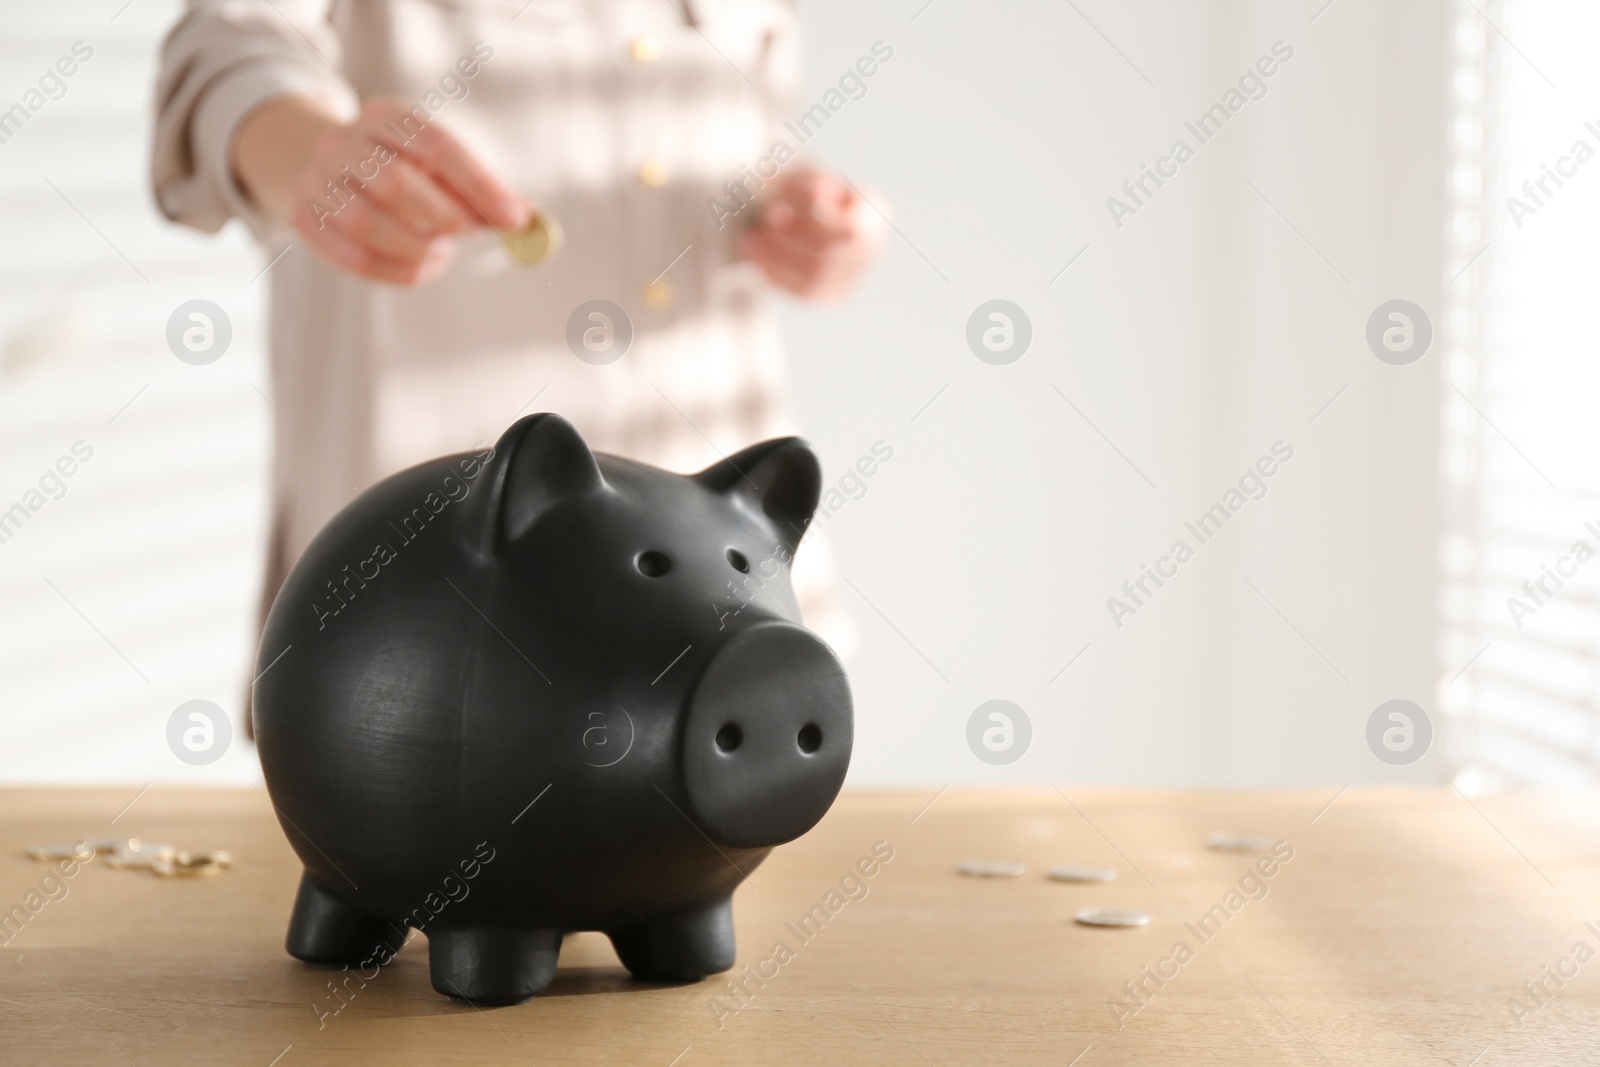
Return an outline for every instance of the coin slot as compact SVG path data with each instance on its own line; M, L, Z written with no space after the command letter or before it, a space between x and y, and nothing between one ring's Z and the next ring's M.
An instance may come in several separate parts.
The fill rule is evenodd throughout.
M747 558L737 549L729 548L726 554L729 564L742 573L749 573L749 563Z
M655 550L647 550L636 559L636 566L640 573L649 577L661 577L671 570L671 561L665 554Z
M802 752L809 755L818 751L822 742L822 733L819 727L813 723L807 723L799 732L797 736L797 743Z
M736 723L727 723L716 733L715 742L718 748L724 752L731 752L737 749L742 742L742 730Z

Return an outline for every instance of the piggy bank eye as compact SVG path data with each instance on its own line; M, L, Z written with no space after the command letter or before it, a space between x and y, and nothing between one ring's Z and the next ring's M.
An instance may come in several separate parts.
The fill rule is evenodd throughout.
M746 557L741 552L736 549L731 548L727 550L726 557L731 566L738 571L742 573L749 573L749 563Z
M640 573L649 577L661 577L671 570L671 561L665 554L655 550L649 550L640 554L635 561L636 566Z

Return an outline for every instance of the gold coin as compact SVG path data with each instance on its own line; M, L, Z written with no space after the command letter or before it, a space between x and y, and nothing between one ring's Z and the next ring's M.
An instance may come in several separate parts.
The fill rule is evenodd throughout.
M535 265L552 258L559 253L562 242L562 232L559 222L552 216L535 213L523 227L504 232L503 239L515 261L524 265Z
M220 862L215 854L178 852L169 859L159 860L152 864L150 868L155 875L165 877L201 877L219 874L227 864Z
M638 62L646 64L653 62L660 57L664 49L660 39L652 36L641 36L631 43L630 50L632 57Z
M187 864L213 863L222 867L229 867L234 862L230 851L220 849L210 850L176 851L169 858L176 862Z

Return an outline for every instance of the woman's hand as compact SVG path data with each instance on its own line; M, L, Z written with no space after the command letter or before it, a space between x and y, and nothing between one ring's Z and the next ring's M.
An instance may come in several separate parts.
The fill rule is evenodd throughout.
M881 252L890 226L885 216L861 194L838 177L809 169L798 170L785 177L764 203L756 225L741 236L741 254L759 265L771 283L805 298L824 301L844 297Z
M406 104L390 98L369 98L354 122L341 123L307 100L286 96L266 102L246 116L232 142L231 161L241 184L264 211L291 224L306 246L322 258L358 276L399 285L417 285L442 273L453 250L453 236L484 225L507 231L526 223L532 207L454 138Z

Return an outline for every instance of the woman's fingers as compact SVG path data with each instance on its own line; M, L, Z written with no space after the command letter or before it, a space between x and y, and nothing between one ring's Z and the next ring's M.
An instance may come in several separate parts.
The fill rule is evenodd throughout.
M848 236L852 227L853 207L860 199L851 188L837 178L807 170L799 172L783 184L776 198L767 208L773 229L814 238Z
M340 211L332 220L335 227L377 253L404 262L419 261L427 257L433 250L436 242L443 242L446 238L420 233L413 225L390 213L374 201L358 196Z
M760 262L778 265L789 271L805 273L817 273L823 268L825 260L833 251L826 242L801 242L770 232L757 232L751 236L751 244Z
M529 205L456 139L437 125L423 122L416 111L384 100L375 107L369 121L376 123L376 128L368 127L374 135L420 168L490 225L500 229L510 229L522 225L527 219Z
M804 170L787 179L763 209L758 225L743 238L743 254L759 265L774 284L806 298L827 299L846 294L881 250L888 224L873 205L842 180Z
M391 98L369 98L356 121L324 132L300 180L300 197L290 216L296 229L312 249L338 267L366 278L407 286L428 280L442 271L450 255L450 236L486 224L503 230L524 224L532 208L459 141L428 120L427 114Z
M367 236L361 235L337 221L339 216L318 221L307 208L296 211L293 221L297 231L315 253L345 271L368 279L404 286L420 284L438 276L448 263L452 250L449 239L437 239L427 245L421 255L394 256L376 248Z
M443 189L431 178L403 157L397 156L381 167L377 178L368 184L367 189L371 196L391 214L407 222L414 230L430 235L459 233L476 225L476 218L461 205L458 199Z
M828 273L823 267L825 253L805 249L781 243L770 234L751 233L746 235L743 251L745 257L756 263L773 283L797 295L810 298L824 295L823 289Z

